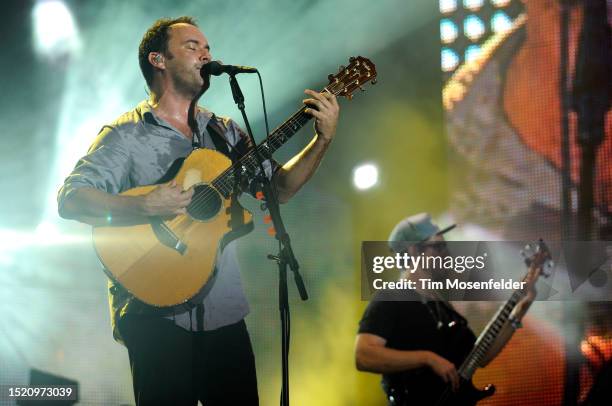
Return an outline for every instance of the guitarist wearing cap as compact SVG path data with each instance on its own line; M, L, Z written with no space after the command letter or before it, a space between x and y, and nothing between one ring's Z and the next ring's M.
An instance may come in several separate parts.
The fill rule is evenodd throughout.
M177 160L202 152L224 163L239 158L251 149L247 137L233 120L220 117L197 106L198 99L209 88L209 77L201 74L202 67L212 60L209 42L191 17L157 20L144 34L139 49L139 64L150 91L150 97L109 125L105 125L85 156L80 159L58 193L59 214L64 218L77 220L92 225L109 229L121 230L116 239L120 241L114 261L122 261L135 250L152 239L158 247L177 237L184 228L172 229L165 220L170 219L181 225L197 225L200 206L190 204L198 195L193 179L199 172L192 170L180 181L165 176ZM118 278L110 278L109 297L114 337L126 345L130 360L136 404L196 405L198 400L207 405L258 405L258 397L254 357L244 319L249 310L240 280L235 244L226 243L216 256L218 241L208 241L209 234L202 232L204 245L212 246L212 275L205 296L191 308L155 306L136 297L135 291L126 289ZM333 93L306 90L304 117L314 117L316 134L303 150L282 167L271 159L264 161L264 170L277 188L279 201L285 202L295 194L314 173L335 135L339 112L338 101ZM202 247L176 240L165 251L178 259L187 258ZM145 255L141 261L151 261L142 277L132 277L137 282L149 283L158 260ZM157 232L151 237L133 238L127 227L135 224ZM224 219L222 226L227 227L226 217L233 207L222 206L216 218ZM181 272L178 265L167 265L159 273ZM123 193L148 186L147 193ZM172 283L184 278L165 275ZM135 273L129 268L124 278L128 279ZM195 258L190 262L199 267L200 262ZM113 270L104 262L107 274ZM213 194L204 192L201 197L206 198ZM210 158L203 163L212 165Z
M473 349L476 339L465 318L455 310L451 304L432 295L418 290L399 300L384 296L390 292L379 292L369 304L360 322L355 348L357 370L382 374L382 385L389 399L389 405L434 405L447 387L452 398L440 404L451 405L465 405L474 404L481 398L492 394L492 390L478 391L458 373L458 368ZM389 238L392 250L396 252L407 252L411 255L444 256L448 253L443 235L455 225L442 229L433 223L429 214L422 213L407 218L396 225ZM512 335L535 297L534 278L527 279L528 292L515 306L506 323L502 326L496 339L479 366L485 366L500 352ZM459 392L464 396L453 398L452 394ZM442 273L432 272L432 277Z

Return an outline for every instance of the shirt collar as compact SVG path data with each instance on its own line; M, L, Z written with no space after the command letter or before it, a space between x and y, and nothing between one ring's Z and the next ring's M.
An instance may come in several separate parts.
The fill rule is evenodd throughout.
M155 114L152 107L147 100L144 100L138 104L137 109L139 110L142 120L148 123L160 125L160 121ZM204 108L200 106L197 106L198 111L196 115L196 119L201 132L206 127L211 119L216 118L215 114Z

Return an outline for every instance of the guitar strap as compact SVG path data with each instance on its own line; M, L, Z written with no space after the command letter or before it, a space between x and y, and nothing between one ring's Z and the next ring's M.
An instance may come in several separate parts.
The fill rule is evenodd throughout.
M216 150L222 153L231 159L232 163L236 162L239 158L239 157L236 151L231 145L227 139L219 124L215 115L213 115L209 121L207 125L206 129L214 145ZM202 141L200 138L200 144L202 147Z
M231 160L233 164L237 162L243 154L239 151L238 144L236 146L232 146L227 139L223 130L218 121L217 117L213 114L207 125L206 129L211 138L216 150L224 154ZM241 208L236 203L234 199L231 206L232 213L231 218L232 224L232 228L237 228L244 224L244 220ZM235 189L238 192L241 180L242 180L239 167L236 165L234 177ZM221 246L224 246L223 241Z

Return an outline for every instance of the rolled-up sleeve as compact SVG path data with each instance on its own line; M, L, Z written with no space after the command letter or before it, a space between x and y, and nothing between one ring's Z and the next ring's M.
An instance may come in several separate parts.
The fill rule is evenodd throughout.
M74 169L65 180L58 193L58 211L61 216L65 203L76 190L83 187L91 187L112 194L116 194L126 189L128 184L130 165L130 155L126 149L119 131L115 127L105 126L101 131L85 156L78 161Z

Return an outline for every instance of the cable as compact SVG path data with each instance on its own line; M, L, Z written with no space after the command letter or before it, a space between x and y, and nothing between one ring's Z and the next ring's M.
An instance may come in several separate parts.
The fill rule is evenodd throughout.
M259 80L261 97L262 97L262 102L264 118L266 134L266 140L268 140L270 133L267 113L263 83L261 75L259 71L256 71ZM276 188L276 184L270 179L271 188L273 193L278 201L278 193ZM266 176L265 171L265 167L264 169L262 165L262 170L264 170L263 176ZM257 145L254 145L253 148L257 150ZM272 162L270 162L271 171L272 169ZM273 176L273 173L270 174Z

